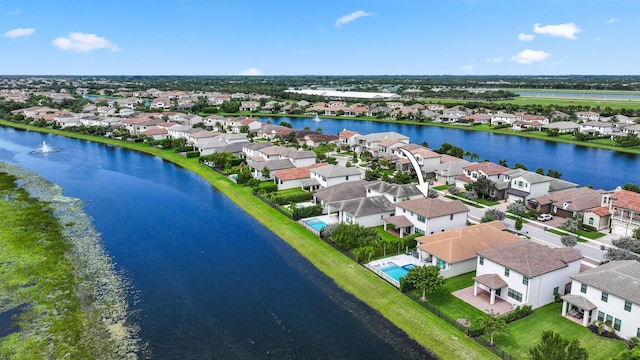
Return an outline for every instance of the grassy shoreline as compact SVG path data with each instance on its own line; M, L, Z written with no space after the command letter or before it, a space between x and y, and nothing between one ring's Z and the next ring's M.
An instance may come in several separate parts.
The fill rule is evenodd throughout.
M363 267L359 266L299 225L268 206L253 196L250 188L237 185L226 178L212 171L199 163L197 159L187 159L170 151L153 148L143 144L71 133L58 130L37 127L0 120L0 125L10 126L15 128L43 132L122 147L160 157L197 174L215 187L241 208L281 238L311 262L315 267L334 280L337 285L374 309L401 329L423 346L442 359L491 359L495 356L436 316L432 314Z

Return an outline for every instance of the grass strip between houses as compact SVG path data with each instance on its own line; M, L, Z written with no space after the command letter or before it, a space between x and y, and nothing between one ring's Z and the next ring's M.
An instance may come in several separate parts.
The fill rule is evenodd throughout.
M123 147L163 158L199 175L223 193L232 201L295 249L321 271L334 280L337 285L374 309L426 348L442 359L492 359L497 357L451 326L422 307L374 274L337 251L316 236L253 196L250 188L238 185L221 175L200 164L197 159L187 159L171 151L157 149L142 143L134 143L118 140L71 133L59 130L43 128L0 120L0 125L49 133L74 138Z

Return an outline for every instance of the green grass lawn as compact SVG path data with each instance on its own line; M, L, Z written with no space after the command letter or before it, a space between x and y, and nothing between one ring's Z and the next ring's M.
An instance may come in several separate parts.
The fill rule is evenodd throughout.
M486 314L481 310L476 308L453 295L452 292L473 286L473 278L476 271L446 279L445 286L443 286L435 292L427 295L428 301L454 320L467 317L469 321L473 324L480 318L486 317ZM420 290L415 290L419 297L422 295Z
M434 191L435 190L443 191L448 189L450 185L445 185L447 184L433 187Z
M561 303L553 303L546 306L536 309L532 315L516 321L509 324L509 333L499 333L495 335L495 342L497 346L520 359L528 359L528 349L539 343L543 331L551 330L570 340L578 339L583 347L587 349L590 360L611 359L614 355L627 348L622 341L601 337L593 333L586 328L561 316Z

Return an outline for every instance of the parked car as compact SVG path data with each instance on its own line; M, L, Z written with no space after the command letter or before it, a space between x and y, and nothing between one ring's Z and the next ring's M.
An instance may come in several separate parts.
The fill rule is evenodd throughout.
M537 221L546 221L554 219L552 218L554 217L550 214L540 214L537 219L539 220Z

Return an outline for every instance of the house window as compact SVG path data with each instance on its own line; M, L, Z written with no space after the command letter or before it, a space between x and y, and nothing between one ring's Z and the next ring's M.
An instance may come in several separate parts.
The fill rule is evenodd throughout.
M621 325L621 320L617 318L615 318L614 323L614 328L616 331L620 331Z
M637 331L636 337L640 337L640 328L638 328Z
M421 229L417 228L415 228L415 233L417 234L424 235L425 233L425 231Z
M439 258L438 258L437 262L437 266L441 269L439 270L444 270L448 268L448 266L447 262Z
M349 180L349 176L345 176L345 180L349 181L347 180Z
M418 221L424 223L425 223L425 217L421 215L418 215L417 218Z
M558 295L559 293L559 287L555 287L553 290L553 295Z
M604 321L608 324L612 324L613 320L613 317L610 315L606 315L606 320Z
M581 290L580 288L581 293L585 293L586 295L587 291L587 285L583 283L581 286Z
M528 285L529 281L529 278L527 276L523 276L523 285Z
M632 307L632 303L629 301L625 301L624 309L625 311L629 311L630 312Z
M519 302L523 301L522 300L522 295L521 293L510 288L508 290L508 296Z
M453 220L454 219L454 215L452 214L450 214L450 220Z
M505 268L504 273L504 275L505 277L509 277L510 271L510 269L509 268Z
M480 256L479 259L479 263L480 265L484 265L484 257Z
M371 189L367 189L367 193L371 193Z
M602 321L600 322L604 321L605 314L601 311L598 311L598 321Z
M590 225L594 225L594 218L592 217L590 217L588 221L589 226Z
M604 292L602 292L601 299L603 302L607 302L608 300L608 293Z

